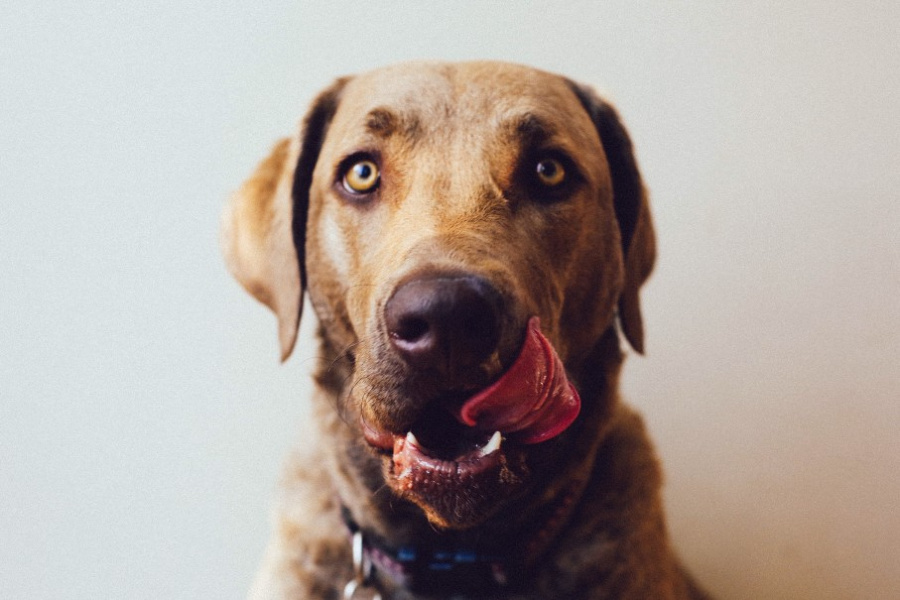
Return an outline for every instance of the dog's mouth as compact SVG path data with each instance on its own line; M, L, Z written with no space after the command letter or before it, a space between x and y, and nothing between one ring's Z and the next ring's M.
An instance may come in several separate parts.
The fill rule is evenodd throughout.
M421 506L436 525L468 527L486 516L484 509L522 481L527 473L526 448L557 437L570 426L579 414L581 402L576 390L568 380L562 363L549 341L540 331L539 320L535 317L530 320L524 343L517 359L494 383L472 396L431 403L406 432L398 433L381 430L362 420L363 432L368 443L390 457L389 480L396 491Z
M492 432L468 426L454 418L452 412L441 407L436 403L435 408L427 409L423 414L404 436L393 436L392 450L395 456L408 447L414 448L424 456L433 461L468 463L478 460L499 449L504 435L499 430Z

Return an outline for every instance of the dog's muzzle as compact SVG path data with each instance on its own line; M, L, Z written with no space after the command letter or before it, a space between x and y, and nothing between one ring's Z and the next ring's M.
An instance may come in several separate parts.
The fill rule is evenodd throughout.
M524 343L516 360L494 383L460 403L429 406L409 431L401 433L385 431L363 421L363 433L371 445L391 454L393 478L401 493L432 508L440 515L467 515L495 501L500 487L517 484L517 473L522 472L523 447L544 442L559 435L569 427L579 414L581 403L579 395L567 378L563 364L547 338L540 332L540 320L534 316L529 321Z

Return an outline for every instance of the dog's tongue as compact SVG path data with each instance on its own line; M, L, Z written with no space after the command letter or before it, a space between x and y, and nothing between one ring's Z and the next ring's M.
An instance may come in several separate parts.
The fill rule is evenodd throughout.
M505 434L515 434L515 438L521 443L534 444L548 440L562 433L576 418L580 410L581 403L579 395L566 376L564 366L550 343L540 331L538 318L533 316L529 322L525 341L519 356L501 378L465 402L458 411L456 418L466 425L486 430L498 430Z

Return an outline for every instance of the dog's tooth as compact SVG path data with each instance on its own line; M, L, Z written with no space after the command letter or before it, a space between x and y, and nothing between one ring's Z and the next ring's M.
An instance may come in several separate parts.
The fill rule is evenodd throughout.
M406 439L406 443L410 444L418 448L421 447L417 439L411 430L407 434Z
M485 446L481 448L480 452L482 456L486 456L500 449L502 440L502 435L500 431L496 431Z

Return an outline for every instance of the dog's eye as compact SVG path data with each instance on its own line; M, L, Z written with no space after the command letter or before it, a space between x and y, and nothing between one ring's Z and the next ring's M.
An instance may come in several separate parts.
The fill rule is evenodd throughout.
M539 182L543 185L549 187L554 187L559 185L566 179L566 172L562 163L558 160L551 158L546 158L541 160L536 164L535 171Z
M356 194L364 194L372 192L378 186L380 174L378 167L372 160L364 159L352 164L346 172L343 179L343 185L348 192Z

